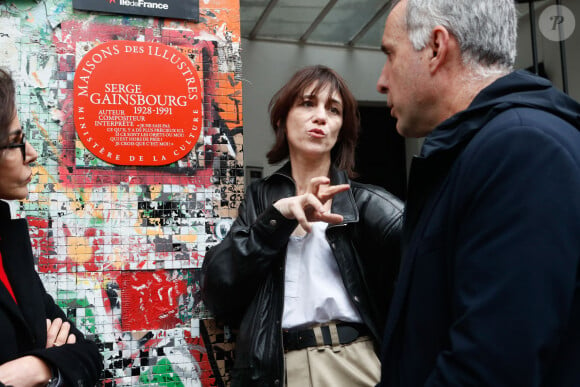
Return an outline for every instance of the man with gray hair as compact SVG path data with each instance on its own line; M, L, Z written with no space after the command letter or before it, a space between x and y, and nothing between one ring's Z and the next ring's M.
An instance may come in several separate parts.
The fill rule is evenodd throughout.
M524 71L513 71L518 21L513 0L402 0L395 3L386 21L381 47L387 57L376 88L385 95L398 132L405 137L425 137L420 154L412 160L403 232L403 259L382 342L382 386L580 386L580 105L552 86L550 82Z

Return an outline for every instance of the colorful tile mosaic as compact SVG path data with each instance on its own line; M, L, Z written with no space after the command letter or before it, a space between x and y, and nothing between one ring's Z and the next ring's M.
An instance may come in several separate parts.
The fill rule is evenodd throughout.
M237 0L199 1L200 22L84 12L72 10L72 0L14 0L0 3L0 66L11 71L17 82L18 113L29 140L39 153L28 200L20 203L20 210L29 221L38 270L48 290L79 328L98 343L105 361L101 384L105 386L159 385L164 386L228 386L228 370L232 363L233 337L227 328L216 325L200 299L200 269L206 250L227 232L243 194L243 135L239 4ZM194 64L202 84L203 130L192 151L180 161L162 167L116 166L97 159L78 139L73 120L75 102L73 90L76 67L87 47L114 40L127 40L162 43L180 50Z

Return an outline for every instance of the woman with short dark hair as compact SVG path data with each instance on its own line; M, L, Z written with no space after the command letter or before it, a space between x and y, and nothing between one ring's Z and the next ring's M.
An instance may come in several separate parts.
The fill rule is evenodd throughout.
M9 203L3 200L24 200L28 194L28 184L32 177L31 163L39 156L31 144L27 142L16 111L14 81L7 72L0 68L0 200L0 267L0 385L13 386L89 386L95 384L103 367L97 346L84 338L83 334L67 319L65 314L46 291L34 267L31 244L26 219L12 219Z
M351 181L349 177L354 176L354 154L359 127L359 119L356 101L343 79L332 69L321 65L302 68L275 94L270 104L270 120L277 140L267 156L271 164L290 159L277 172L251 185L239 209L238 216L224 240L207 252L203 265L204 276L202 290L203 299L216 318L238 328L235 363L232 372L232 386L375 386L379 379L380 365L376 354L399 261L399 245L402 203L384 189Z

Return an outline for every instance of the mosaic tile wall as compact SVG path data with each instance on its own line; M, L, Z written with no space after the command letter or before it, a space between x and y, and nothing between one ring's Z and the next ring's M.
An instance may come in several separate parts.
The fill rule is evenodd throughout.
M101 384L105 386L159 385L164 386L228 386L228 368L231 364L233 343L229 332L217 326L203 306L199 293L200 269L206 250L227 232L243 194L243 155L239 4L237 0L200 0L199 24L186 21L72 11L72 0L22 0L0 2L0 66L8 68L16 79L19 116L29 140L39 153L28 200L19 204L20 211L28 218L39 272L48 290L80 328L100 346L106 364ZM191 153L182 160L164 167L126 167L110 165L95 158L77 138L73 121L73 83L78 42L101 43L112 40L135 40L170 45L185 53L196 67L203 86L203 132Z

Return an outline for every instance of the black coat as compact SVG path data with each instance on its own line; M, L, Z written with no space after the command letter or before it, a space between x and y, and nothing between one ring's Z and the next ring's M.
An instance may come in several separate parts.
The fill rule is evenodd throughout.
M204 275L202 295L207 307L220 319L239 327L234 368L232 372L233 386L270 386L281 385L284 378L283 349L281 324L283 311L285 254L289 237L297 226L297 221L286 219L272 204L282 198L296 195L289 163L274 174L251 185L239 209L239 214L225 239L207 252L203 265ZM336 195L332 202L332 212L344 215L342 224L328 226L326 236L337 262L349 295L378 344L392 292L393 282L399 266L402 204L397 198L381 188L349 181L344 172L331 169L331 184L350 183L351 189Z
M75 334L77 340L76 344L68 344L58 347L45 348L47 332L46 318L53 320L58 317L64 321L68 321L64 313L55 303L53 299L46 291L34 267L33 257L26 219L10 219L4 215L0 220L0 246L4 267L18 304L14 300L2 282L0 282L0 364L28 355L33 355L58 368L67 386L91 386L95 384L102 369L102 360L97 347L94 343L85 339L82 333L71 324L71 333ZM0 206L6 206L2 202Z

